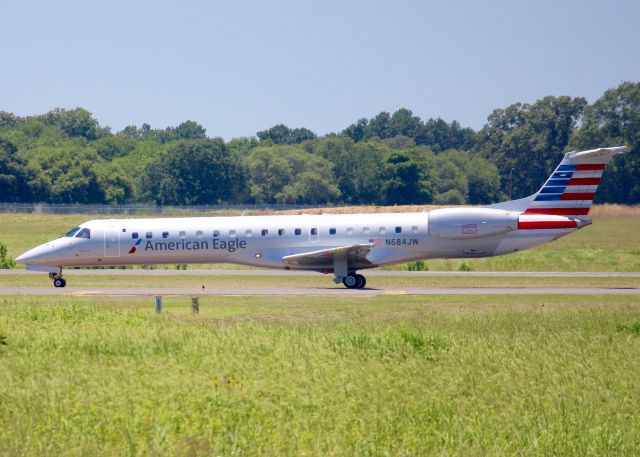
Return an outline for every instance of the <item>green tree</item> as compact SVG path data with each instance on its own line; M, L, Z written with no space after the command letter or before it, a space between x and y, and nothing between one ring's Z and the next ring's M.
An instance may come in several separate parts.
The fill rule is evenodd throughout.
M431 189L427 186L428 182L423 179L426 166L426 162L413 154L405 152L397 152L393 151L387 158L383 166L383 175L382 189L386 204L392 205L396 205L429 203L432 199L432 194Z
M14 260L8 255L8 251L6 245L0 241L0 269L9 269L14 268L16 264ZM0 343L3 341L0 339Z
M32 160L38 171L37 175L31 183L35 188L39 189L38 200L56 203L105 203L104 193L99 181L99 169L100 160L95 151L77 146L71 143L52 147L42 147L35 151Z
M158 204L192 205L199 204L217 204L234 202L241 193L243 184L241 165L235 157L229 154L222 138L179 142L156 156L145 168L145 172L142 181L142 197L154 201Z
M343 202L355 204L374 203L380 201L380 187L378 183L383 157L387 149L379 143L368 142L354 143L350 138L343 136L328 136L308 143L305 148L310 152L332 163L335 177Z
M316 138L316 134L310 130L305 128L299 128L291 129L283 124L279 124L269 129L257 132L257 135L260 141L270 141L275 144L298 144Z
M11 142L0 137L0 202L25 202L31 200L31 193L29 183L33 174L26 161L18 155L16 146Z
M568 143L571 134L581 117L586 105L585 98L557 97L548 96L531 104L517 103L506 108L494 110L488 119L488 123L478 134L478 149L483 156L497 165L501 176L501 188L506 194L509 184L509 172L513 167L513 198L523 197L534 193L543 183L560 161Z
M89 140L94 140L101 136L109 133L108 129L101 129L97 121L90 112L82 108L76 108L72 110L66 110L61 108L57 108L38 118L48 125L57 126L68 135L74 137L83 137Z
M358 142L365 139L367 128L369 121L365 118L361 118L355 123L351 125L342 131L341 134L350 138L355 142Z
M332 163L322 158L306 152L298 146L279 145L267 147L262 146L256 147L246 159L246 166L250 179L249 188L252 199L259 203L305 203L312 204L325 203L336 200L340 194L333 171Z

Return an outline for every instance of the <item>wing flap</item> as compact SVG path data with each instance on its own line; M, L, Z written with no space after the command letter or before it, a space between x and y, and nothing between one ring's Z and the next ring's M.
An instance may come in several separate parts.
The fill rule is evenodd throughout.
M311 267L321 269L332 268L334 264L334 259L338 258L346 260L349 265L369 265L373 264L366 258L375 244L356 244L352 245L313 251L284 256L282 259L286 264L302 267Z

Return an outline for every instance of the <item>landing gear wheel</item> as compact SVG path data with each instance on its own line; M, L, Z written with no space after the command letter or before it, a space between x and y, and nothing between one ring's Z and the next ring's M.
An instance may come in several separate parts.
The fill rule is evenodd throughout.
M358 289L362 289L365 287L366 283L366 279L363 275L359 274L356 274L355 276L357 280L357 283L356 288Z
M54 287L58 288L62 288L66 286L66 280L61 277L55 277L53 281Z
M350 275L343 278L343 283L345 287L349 289L353 289L357 288L359 282L356 276L357 275Z

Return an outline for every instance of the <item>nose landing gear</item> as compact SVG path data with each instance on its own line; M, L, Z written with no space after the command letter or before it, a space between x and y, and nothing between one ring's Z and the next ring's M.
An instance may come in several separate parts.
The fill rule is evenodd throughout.
M361 289L365 287L366 283L366 279L363 275L359 274L352 274L352 273L345 277L344 277L342 281L345 287L349 289Z
M49 277L53 280L53 283L54 287L58 288L62 288L66 286L66 280L63 278L61 273L49 273Z

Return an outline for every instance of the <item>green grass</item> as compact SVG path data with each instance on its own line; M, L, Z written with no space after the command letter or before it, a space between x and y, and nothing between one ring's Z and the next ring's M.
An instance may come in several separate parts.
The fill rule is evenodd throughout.
M328 297L202 298L200 316L190 316L188 299L166 299L166 313L156 316L150 299L19 297L0 299L0 455L594 455L637 455L640 450L640 364L640 298L631 296L481 297L393 297L361 298Z
M332 281L333 276L320 274L300 276L264 275L249 276L231 275L216 275L214 270L210 275L191 275L187 273L180 275L130 275L124 274L74 275L72 269L64 272L68 287L80 287L167 288L191 288L198 289L204 285L207 290L228 288L245 289L284 287L291 288L344 288L342 284L337 285ZM640 288L640 277L618 277L560 276L556 277L466 276L367 276L367 287L377 289L417 288L422 287L509 287L563 287L586 288L596 287L617 288ZM50 287L51 283L46 274L20 275L3 273L0 277L0 287Z
M594 216L592 225L551 243L519 253L485 259L431 260L426 261L427 267L431 270L456 271L465 265L476 271L640 271L640 216ZM112 216L12 214L0 214L0 242L4 242L8 248L9 255L14 258L30 248L60 236L73 227L84 221L97 218L107 218ZM189 268L246 268L225 264L217 265L194 265ZM396 269L406 269L406 264L389 268Z

